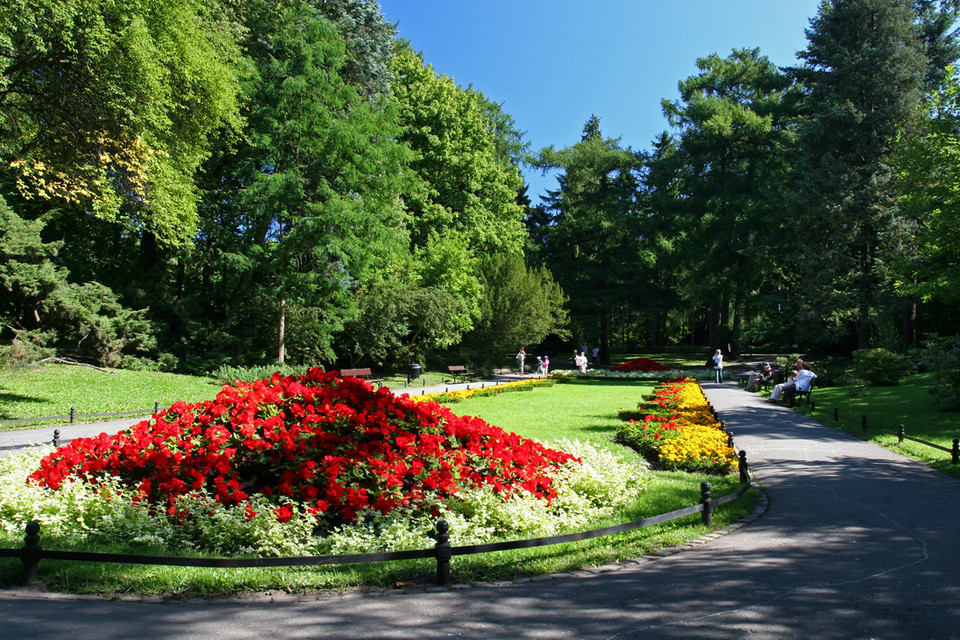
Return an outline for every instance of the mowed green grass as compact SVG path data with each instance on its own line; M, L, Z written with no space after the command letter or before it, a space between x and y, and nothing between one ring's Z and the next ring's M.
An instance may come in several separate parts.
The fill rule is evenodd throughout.
M68 415L72 406L80 414L121 412L148 409L152 411L157 402L162 409L178 401L195 402L214 398L221 388L220 384L209 378L158 372L143 372L124 370L101 371L88 367L57 364L0 370L0 420ZM36 428L37 423L0 424L0 430ZM91 417L87 422L97 420Z
M563 438L591 442L622 453L630 453L621 446L613 444L612 437L621 423L617 414L624 409L635 409L643 394L651 393L656 383L649 381L623 380L571 379L552 386L488 397L471 398L448 406L455 414L480 417L488 423L528 438L547 443Z

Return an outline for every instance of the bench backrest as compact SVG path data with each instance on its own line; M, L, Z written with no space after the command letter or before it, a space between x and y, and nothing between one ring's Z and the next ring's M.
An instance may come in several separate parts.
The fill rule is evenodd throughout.
M465 371L465 366L461 365L452 365L447 367L450 372L454 372Z
M367 368L362 368L358 369L342 369L340 372L342 376L359 377L372 375L371 369Z

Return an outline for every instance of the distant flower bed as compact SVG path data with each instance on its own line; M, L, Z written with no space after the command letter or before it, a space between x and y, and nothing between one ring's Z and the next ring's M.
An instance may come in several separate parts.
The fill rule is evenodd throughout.
M418 403L434 401L443 404L453 403L473 397L487 397L512 392L529 390L540 387L552 386L557 380L550 378L532 378L502 384L487 386L478 385L473 388L456 390L438 393L427 394L409 397L410 401Z
M644 371L642 372L664 371L669 370L669 368L653 360L646 358L634 358L611 368L614 371L627 372Z
M617 441L633 448L650 461L661 468L721 474L730 473L737 464L737 457L719 423L714 417L698 383L693 378L659 384L645 412L643 402L639 403L640 413L647 413L642 418L627 420L615 435Z

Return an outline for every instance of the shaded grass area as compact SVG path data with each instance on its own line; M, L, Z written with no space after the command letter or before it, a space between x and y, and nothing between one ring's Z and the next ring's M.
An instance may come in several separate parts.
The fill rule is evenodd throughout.
M112 595L135 594L178 596L219 596L250 592L307 592L321 590L353 590L371 587L397 588L434 582L436 565L433 560L297 568L245 569L182 568L146 565L120 565L49 561L41 562L39 588L56 591ZM548 387L493 397L472 398L450 406L454 413L479 416L488 422L530 438L550 442L563 438L587 440L630 457L637 455L612 442L620 409L635 408L640 396L654 388L650 381L573 379ZM454 557L452 567L454 582L509 580L524 576L573 570L641 556L664 547L678 545L709 532L697 516L604 538L555 546ZM594 523L597 528L621 523L697 504L702 481L710 481L715 498L737 490L738 476L716 476L660 471L651 473L646 489L637 501L606 521ZM117 543L92 546L68 539L44 539L46 548L166 555L172 550L142 546L134 549ZM724 527L752 512L758 497L753 490L742 499L722 507L714 513L714 528ZM16 584L21 566L18 560L0 559L0 584ZM0 547L21 547L23 538L8 537L0 540Z
M847 387L815 387L812 397L816 410L812 412L806 404L799 405L798 410L829 427L836 428L923 462L951 476L960 477L960 465L951 464L951 454L935 448L908 440L899 445L897 436L870 428L864 432L862 428L862 417L866 416L868 425L896 432L900 424L904 424L905 434L951 449L953 439L960 437L960 413L943 411L934 405L934 396L929 391L934 382L934 373L923 373L905 378L898 386L868 387L863 396L856 395ZM840 420L834 420L834 408L840 416Z
M110 413L148 409L152 411L156 402L163 408L178 400L193 402L214 398L221 388L220 384L209 378L158 372L141 372L125 370L101 371L87 367L53 364L0 370L0 420L68 415L72 406L79 413ZM39 423L0 424L0 430L28 429L37 427ZM98 421L96 417L78 421Z

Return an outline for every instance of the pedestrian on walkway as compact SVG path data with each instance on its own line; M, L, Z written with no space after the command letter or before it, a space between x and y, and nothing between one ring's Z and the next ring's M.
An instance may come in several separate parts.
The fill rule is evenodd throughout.
M516 355L516 359L518 363L521 377L523 377L525 368L525 359L526 355L525 350L522 346L519 351Z
M713 363L714 361L715 380L718 384L723 382L722 374L723 368L723 356L721 350L717 349L715 353L712 357Z

